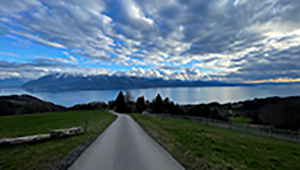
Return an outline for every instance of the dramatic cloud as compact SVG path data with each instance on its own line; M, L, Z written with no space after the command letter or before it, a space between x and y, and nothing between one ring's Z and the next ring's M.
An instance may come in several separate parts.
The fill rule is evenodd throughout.
M19 61L7 62L1 65L15 64L15 69L5 70L0 66L2 74L10 72L6 75L24 74L23 68L29 68L35 71L41 70L39 75L54 71L86 72L86 74L96 74L111 73L140 76L188 80L200 79L218 80L232 82L250 82L270 80L299 80L300 70L300 17L300 0L294 0L188 0L149 0L76 0L72 1L62 0L9 0L0 0L0 43L7 43L10 38L12 46L27 43L31 43L25 55L12 50L1 49L0 58L6 62L5 58L19 56ZM56 51L63 50L60 55L42 55L47 57L41 57L33 51L39 51L40 45Z

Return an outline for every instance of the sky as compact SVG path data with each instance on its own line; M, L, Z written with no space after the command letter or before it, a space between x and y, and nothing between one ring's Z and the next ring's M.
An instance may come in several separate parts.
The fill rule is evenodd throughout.
M35 79L52 73L61 72L89 75L108 74L125 75L154 78L189 80L194 80L253 83L270 82L300 82L300 0L294 0L162 0L29 0L0 0L0 79L13 78L20 78Z

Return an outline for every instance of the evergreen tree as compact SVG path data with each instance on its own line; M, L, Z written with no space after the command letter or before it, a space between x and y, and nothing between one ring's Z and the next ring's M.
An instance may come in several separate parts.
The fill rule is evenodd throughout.
M145 110L147 106L146 107L145 101L143 96L141 97L140 97L137 99L136 106L138 112L141 113Z
M156 113L162 113L163 109L163 101L160 95L161 94L158 94L154 102L152 103L154 104L153 107L153 112Z
M125 103L124 96L122 91L121 90L117 97L115 101L115 111L120 113L124 113L127 112L128 108L127 110L127 105Z

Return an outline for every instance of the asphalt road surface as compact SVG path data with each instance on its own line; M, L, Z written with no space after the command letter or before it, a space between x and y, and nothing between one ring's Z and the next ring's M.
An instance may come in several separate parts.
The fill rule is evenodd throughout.
M118 117L98 138L73 164L69 169L72 170L175 170L184 169L171 155L158 144L147 134L144 131L130 116L116 113L111 111L114 114L118 115Z

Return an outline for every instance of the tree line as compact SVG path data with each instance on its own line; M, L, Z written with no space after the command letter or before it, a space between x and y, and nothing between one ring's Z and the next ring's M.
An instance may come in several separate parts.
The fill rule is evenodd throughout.
M38 113L53 112L71 110L84 110L107 109L113 109L118 112L123 113L139 113L148 112L154 114L161 114L184 115L201 117L226 121L230 121L230 117L237 116L247 117L253 120L249 123L264 125L279 128L294 130L300 130L300 97L288 97L284 98L276 97L271 97L263 99L257 99L224 104L215 103L190 105L180 105L173 102L167 97L163 99L159 93L152 101L147 100L142 96L137 98L135 101L128 91L124 94L120 91L116 99L107 103L103 102L93 102L86 104L78 104L69 108L62 106L56 105L50 102L46 102L34 97L27 95L0 96L0 116L17 115Z
M124 95L122 91L120 91L115 101L110 101L108 105L109 109L113 109L120 113L143 113L144 111L148 112L152 114L165 114L180 115L195 116L200 117L220 120L225 121L229 121L231 116L239 116L251 118L253 120L249 123L270 126L277 128L296 130L300 130L300 97L288 97L284 98L276 97L271 97L263 99L258 99L243 101L244 102L221 104L217 103L189 105L181 105L177 104L172 101L171 102L167 96L164 100L159 93L156 98L151 101L147 100L142 96L137 98L134 102L129 92ZM242 110L244 113L232 115L230 112L235 110Z
M194 105L187 105L183 106L175 103L172 100L171 102L167 96L164 100L159 93L156 97L156 98L151 101L147 100L145 100L144 96L138 97L136 101L131 100L127 100L132 98L129 92L128 92L124 95L122 91L120 91L115 101L110 101L108 105L109 105L109 109L113 109L117 112L122 113L139 113L148 112L154 114L165 114L182 115L197 116L201 117L221 120L226 121L230 120L229 119L228 115L224 114L221 114L217 109L213 109L209 107L210 106L204 104Z

